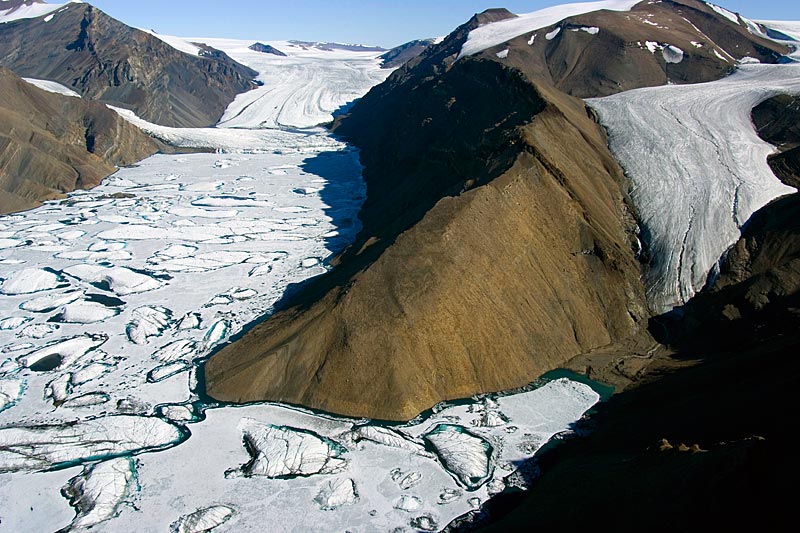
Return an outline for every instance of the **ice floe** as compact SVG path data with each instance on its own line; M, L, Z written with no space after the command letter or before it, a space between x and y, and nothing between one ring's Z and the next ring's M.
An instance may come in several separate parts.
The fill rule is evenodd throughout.
M50 270L31 268L20 270L15 272L3 280L0 292L5 295L15 295L30 294L52 289L58 287L60 283L59 276Z
M324 482L318 494L313 500L319 505L322 510L335 510L345 505L353 505L358 501L359 497L356 488L355 482L351 479L337 479Z
M150 449L159 449L177 444L186 437L178 427L159 418L137 416L117 415L64 424L0 427L0 473L23 471L41 471L104 457L114 457L135 451L139 452Z
M245 476L260 476L276 478L336 473L342 471L346 466L346 461L339 457L345 450L331 440L323 438L309 431L260 423L252 419L243 419L241 426L245 441L252 455L251 461L244 465L241 470Z
M74 531L93 527L114 517L119 511L120 506L124 504L128 498L132 496L137 486L134 462L130 457L123 457L84 467L83 471L77 476L71 479L67 485L62 489L62 493L69 499L70 503L77 511L77 515L70 525L68 529Z
M234 515L235 511L233 508L225 505L217 505L200 509L192 513L182 517L172 524L170 528L170 533L203 533L211 531L228 521Z
M88 353L98 348L108 340L108 336L100 334L82 335L58 341L29 353L19 358L20 364L35 371L48 371L56 369L69 367L78 361Z
M489 479L491 472L491 463L492 447L487 441L466 431L463 427L445 424L441 424L425 435L425 439L432 444L447 469L456 476L461 483L469 489L477 488Z

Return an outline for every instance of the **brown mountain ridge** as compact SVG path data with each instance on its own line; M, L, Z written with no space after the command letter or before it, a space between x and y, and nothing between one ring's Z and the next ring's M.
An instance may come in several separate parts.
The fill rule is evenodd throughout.
M0 67L0 183L0 214L33 208L44 200L57 198L74 189L93 187L119 166L133 164L160 150L163 146L123 119L118 114L100 103L44 91L24 81L7 69Z

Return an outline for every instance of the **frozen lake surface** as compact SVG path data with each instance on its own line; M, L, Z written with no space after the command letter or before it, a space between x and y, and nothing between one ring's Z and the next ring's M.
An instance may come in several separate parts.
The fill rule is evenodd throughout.
M300 104L285 87L273 94L261 88L241 96L229 109L224 128L176 129L146 123L129 112L118 111L151 134L175 145L217 150L214 154L158 155L116 173L92 191L79 191L30 211L0 218L0 522L9 531L95 530L100 531L265 531L316 531L435 530L475 508L508 485L525 486L527 478L513 472L553 436L563 432L600 398L590 387L563 378L508 397L492 395L461 404L439 406L437 412L392 428L367 420L348 420L276 404L222 406L204 401L197 369L214 349L270 310L289 286L325 272L328 258L354 239L364 192L357 152L320 130L292 131L267 127L308 126L330 119L330 113L384 78L373 53L296 49L292 59L250 57L251 66L284 68L289 85L302 86L301 72L314 73L313 83L333 90L328 98L310 83Z

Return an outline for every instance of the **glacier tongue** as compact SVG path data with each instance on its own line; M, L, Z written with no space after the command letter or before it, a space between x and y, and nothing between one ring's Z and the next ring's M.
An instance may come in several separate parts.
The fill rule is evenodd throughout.
M69 498L71 504L77 511L77 516L65 531L87 529L110 519L117 515L120 507L132 493L137 485L136 481L134 461L130 458L123 457L85 467L79 475L71 479L67 485L62 489L62 493Z
M599 112L601 123L609 130L609 146L633 183L631 195L638 212L651 262L646 280L648 301L653 312L660 313L685 303L706 284L710 273L722 255L740 237L740 229L756 211L774 199L796 191L778 181L767 164L767 158L775 149L760 139L754 130L750 116L752 108L763 100L780 93L800 94L800 64L783 65L742 65L736 73L719 81L700 84L645 88L587 101Z

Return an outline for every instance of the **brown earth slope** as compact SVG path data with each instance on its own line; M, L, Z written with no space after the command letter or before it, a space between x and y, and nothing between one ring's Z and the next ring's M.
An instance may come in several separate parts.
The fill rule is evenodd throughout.
M304 287L284 302L287 307L214 356L205 367L208 394L217 399L237 402L276 400L352 415L398 420L411 417L441 400L518 386L578 355L603 348L610 351L631 339L648 341L641 325L647 320L639 267L632 247L634 222L626 203L627 182L607 149L603 130L591 120L582 102L558 91L571 78L584 94L604 94L603 77L582 77L580 68L558 82L532 60L500 59L493 51L456 60L470 30L485 22L514 17L506 10L492 10L474 19L400 68L355 105L334 129L360 148L368 197L360 215L364 228L352 248L334 261L337 269ZM756 54L760 40L723 17L707 15L705 4L686 2L645 3L648 9L687 9L687 3L711 18L702 34L726 36L728 45ZM701 55L687 55L685 81L701 81L707 75ZM666 82L660 80L633 78L624 88ZM641 49L643 58L660 68L664 58ZM595 54L589 42L564 40ZM602 73L613 67L613 58L598 62ZM763 59L777 58L766 42ZM716 78L726 73L728 67L711 70Z
M32 208L47 199L57 198L74 189L91 187L116 170L115 166L132 164L158 151L161 145L102 104L43 91L20 79L7 69L0 67L0 186L0 214Z
M403 83L383 89L387 99L364 98L361 118L343 122L338 131L351 135L362 148L369 196L361 216L365 226L361 238L332 274L307 286L295 301L306 302L278 314L212 358L205 368L208 391L216 399L238 401L269 399L302 404L334 412L396 420L407 419L443 399L463 397L479 392L519 386L576 354L631 335L646 316L638 266L628 240L633 220L626 210L623 174L608 152L602 129L590 119L582 102L534 85L519 72L492 61L470 59L430 80L413 75ZM381 106L384 127L365 130L359 122L372 114L372 106ZM422 68L441 68L427 63Z
M0 25L0 65L8 67L20 76L57 81L86 97L130 109L148 121L168 126L185 127L202 127L215 124L235 95L256 87L252 80L258 73L239 64L220 52L196 57L177 50L147 33L127 26L88 4L76 3L57 13L48 21L43 17L13 21Z
M654 320L653 332L674 349L673 355L655 358L639 381L600 409L591 419L592 435L558 447L538 460L543 473L527 496L506 496L490 505L495 521L486 531L523 531L533 522L540 528L579 529L603 524L618 531L791 530L795 527L793 483L800 471L794 459L795 394L800 386L800 366L796 358L800 345L800 193L773 202L752 216L739 242L730 251L722 264L721 275L712 291L701 293L680 311ZM783 96L767 101L754 111L754 122L764 138L777 145L800 142L800 99ZM800 175L800 166L793 166L792 173ZM469 525L454 530L473 530Z

